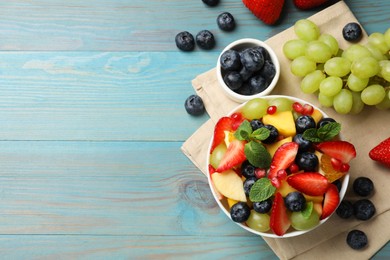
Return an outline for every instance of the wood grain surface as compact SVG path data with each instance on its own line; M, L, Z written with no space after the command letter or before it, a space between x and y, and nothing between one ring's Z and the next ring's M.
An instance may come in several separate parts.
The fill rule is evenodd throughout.
M253 16L240 0L221 0L217 7L206 7L201 0L99 0L91 1L69 0L15 0L0 2L0 259L267 259L277 259L273 252L261 238L247 233L226 218L213 199L205 177L179 150L183 142L208 119L207 115L196 117L189 116L184 109L184 100L193 92L191 81L195 76L214 67L220 50L234 39L252 37L264 40L288 28L298 19L308 17L324 7L304 12L295 8L291 1L287 1L280 22L274 26L267 26ZM386 0L368 1L345 1L368 32L383 32L390 26L390 2ZM216 35L217 45L211 52L198 49L191 53L179 52L174 43L174 37L178 32L186 30L194 34L203 29L209 29ZM219 30L215 21L218 14L227 10L235 16L238 26L234 32L228 33ZM374 259L390 259L390 244L375 254Z

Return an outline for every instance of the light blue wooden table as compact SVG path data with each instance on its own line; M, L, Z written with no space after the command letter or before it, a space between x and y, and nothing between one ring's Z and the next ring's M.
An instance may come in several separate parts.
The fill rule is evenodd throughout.
M214 202L205 177L180 151L181 145L209 116L191 117L184 110L184 100L192 93L191 80L197 75L212 68L221 49L233 40L245 37L254 37L264 40L291 26L298 19L312 15L320 9L306 12L296 10L290 1L286 1L286 11L278 26L267 26L252 16L239 0L222 0L218 7L208 8L199 0L97 0L91 1L65 0L2 0L0 7L0 259L181 259L185 258L204 259L216 258L277 259L274 254L261 238L248 234L229 221ZM386 0L352 0L346 2L369 33L385 30L390 24L390 2ZM194 34L203 29L209 29L216 35L217 47L211 51L179 52L174 43L174 35L186 29ZM230 11L238 21L238 27L233 33L224 33L218 29L215 20L222 11ZM390 243L374 256L378 259L390 259Z

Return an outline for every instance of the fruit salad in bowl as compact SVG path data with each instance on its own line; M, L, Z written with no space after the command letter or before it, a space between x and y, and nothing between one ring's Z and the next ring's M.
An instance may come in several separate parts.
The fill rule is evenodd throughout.
M272 95L264 97L255 98L240 105L228 115L219 119L215 126L213 135L207 153L208 179L212 192L219 206L227 216L243 228L258 235L277 238L301 235L323 224L334 213L345 194L348 185L350 161L356 157L356 151L354 146L340 137L341 124L328 116L318 108L300 99L287 96Z

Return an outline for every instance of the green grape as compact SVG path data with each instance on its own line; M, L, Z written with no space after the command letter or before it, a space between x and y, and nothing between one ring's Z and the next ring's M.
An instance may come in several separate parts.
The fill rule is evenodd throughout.
M380 68L381 68L379 74L378 72L378 76L382 77L384 79L389 82L390 82L390 60L383 60L379 62Z
M297 21L294 25L294 30L296 35L301 39L308 42L315 40L317 40L320 34L320 31L317 25L313 22L307 19L302 19Z
M303 212L297 211L299 212L292 212L291 216L290 218L292 227L296 229L297 230L307 230L312 228L319 224L319 215L316 210L312 210L311 215L307 218L304 217L302 213Z
M291 60L293 60L298 57L301 56L305 55L306 50L307 46L307 42L304 41L300 39L294 39L287 41L283 46L283 52L286 57Z
M390 89L388 89L384 98L380 103L376 105L376 108L381 109L381 110L390 109Z
M324 43L320 41L310 41L307 46L306 53L305 53L307 57L317 63L324 63L332 57L332 52L329 46Z
M217 169L219 165L222 158L226 152L227 148L225 142L222 142L222 143L215 147L213 151L210 155L210 164L216 169Z
M351 68L351 72L356 76L362 78L369 78L374 76L379 72L380 68L378 61L375 58L371 57L366 57L359 60L354 61L352 64Z
M367 79L362 79L358 77L351 73L348 77L347 84L350 90L357 92L363 91L362 90L367 87L369 81L368 77Z
M386 94L384 87L378 84L374 84L365 88L361 93L361 98L364 103L368 105L376 105L380 103L385 98Z
M321 81L319 88L320 93L329 97L332 97L336 95L341 91L343 86L343 82L341 78L332 76L330 76Z
M307 74L316 70L316 63L305 56L301 56L293 60L290 66L291 71L295 76L302 77L306 76Z
M324 69L327 74L331 76L342 77L347 76L350 72L351 67L351 63L348 59L341 57L334 57L325 62Z
M292 107L293 101L289 99L281 97L277 98L276 98L269 100L269 106L275 106L277 107L277 111L281 112L284 111L291 111L292 109Z
M314 93L315 92L319 89L320 84L326 77L326 75L320 70L316 70L308 74L302 79L300 87L303 93L310 94Z
M335 109L337 113L342 114L349 114L352 108L353 98L351 91L347 89L343 89L334 97L333 102L334 109Z
M321 105L325 107L332 107L333 105L333 99L334 99L333 97L329 97L325 95L320 92L318 94L318 100Z
M361 98L361 94L362 93L358 92L351 91L351 92L353 98L353 102L352 107L350 113L353 114L359 114L363 109L365 105L362 101Z
M384 34L384 36L386 43L389 49L390 47L390 28L388 28Z
M262 118L267 112L267 109L269 105L267 100L262 98L254 98L246 103L242 108L242 114L245 118L249 120L258 119Z
M385 60L386 58L386 56L382 54L378 48L372 44L371 43L367 43L365 46L370 52L373 58L374 58L379 61L381 60Z
M259 213L253 210L252 209L250 215L246 223L250 228L251 228L257 231L262 232L267 232L270 228L270 216L267 214L265 214Z
M339 48L338 42L332 35L324 33L323 35L322 33L318 39L318 40L324 43L329 46L333 55L336 56L338 54Z
M381 53L384 54L388 52L389 48L387 44L386 43L385 36L381 33L377 32L373 32L375 33L370 34L368 38L368 42L378 48Z
M360 44L354 44L350 46L343 52L341 57L342 57L346 58L352 62L356 61L354 60L359 60L365 57L371 57L371 53L367 48Z

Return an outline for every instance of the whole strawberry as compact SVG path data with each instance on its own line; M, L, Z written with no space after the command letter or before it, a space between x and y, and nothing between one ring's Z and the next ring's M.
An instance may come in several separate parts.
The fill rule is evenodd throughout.
M373 160L381 163L390 168L390 137L386 139L373 148L369 153L369 157Z
M284 4L284 0L242 0L244 4L254 15L265 23L271 25L276 23L280 17Z
M293 2L297 8L305 10L311 9L319 6L329 1L327 0L293 0Z

